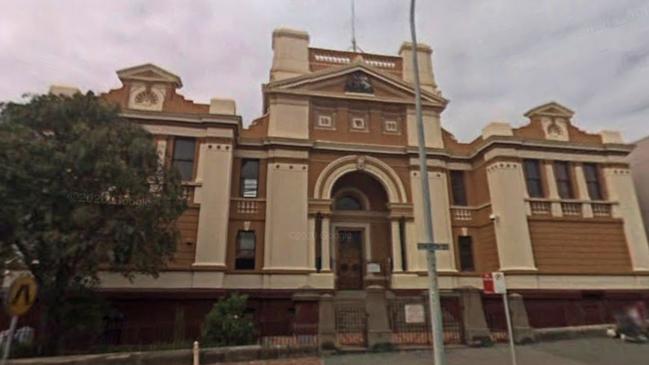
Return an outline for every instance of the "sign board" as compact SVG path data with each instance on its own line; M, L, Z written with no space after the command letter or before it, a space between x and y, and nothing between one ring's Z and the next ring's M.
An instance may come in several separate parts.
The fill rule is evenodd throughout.
M377 263L368 263L367 266L367 272L370 273L381 273L381 268L379 264Z
M504 273L500 272L493 272L491 273L487 273L483 274L483 286L485 294L504 294L507 292L506 288L505 277Z
M428 251L437 250L449 250L449 245L447 244L433 243L418 243L417 246L419 250L430 250Z
M423 304L407 304L404 306L405 314L405 322L409 324L424 323L425 319L425 313Z
M31 275L21 275L14 280L10 285L7 291L7 294L5 298L5 308L8 314L12 316L20 316L26 313L31 307L35 301L37 293L37 285L34 279Z

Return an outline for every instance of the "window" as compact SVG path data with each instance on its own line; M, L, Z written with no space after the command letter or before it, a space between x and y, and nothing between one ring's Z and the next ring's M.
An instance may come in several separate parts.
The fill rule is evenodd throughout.
M472 236L458 236L458 244L460 264L460 271L465 272L470 272L475 271L474 259L473 254Z
M254 231L239 231L237 237L237 242L235 260L235 270L251 270L255 269L255 261L256 239Z
M523 166L524 168L524 172L528 193L529 196L533 198L540 198L544 197L543 185L542 181L540 168L540 164L538 160L524 160Z
M331 116L327 115L319 115L318 118L317 125L318 127L327 128L332 128L333 126L332 120Z
M259 160L253 159L243 159L241 166L240 191L241 197L248 198L257 198L258 194L258 186L259 164Z
M397 121L393 120L387 120L385 121L384 122L384 131L386 132L393 133L397 133L399 132L398 128L398 124Z
M560 161L554 161L554 168L555 178L559 195L563 199L570 199L574 198L570 170L570 166L568 162Z
M452 205L467 206L467 200L465 184L464 171L454 170L450 172L452 192Z
M193 180L193 175L195 154L196 142L194 138L176 138L174 141L173 156L172 165L176 167L180 173L183 181L189 181Z
M339 210L362 210L362 205L359 200L354 197L347 195L345 195L336 200L335 203L334 209Z
M584 175L586 183L589 196L591 200L602 200L604 199L598 171L597 165L590 163L585 163L583 166Z
M366 129L366 124L364 119L363 118L355 117L357 118L352 118L352 129L362 130Z

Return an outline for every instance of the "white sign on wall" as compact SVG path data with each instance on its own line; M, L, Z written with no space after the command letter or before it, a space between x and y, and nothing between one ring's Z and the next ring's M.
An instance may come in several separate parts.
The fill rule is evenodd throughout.
M381 268L379 264L377 263L368 263L367 266L367 272L370 273L381 273Z
M405 323L424 323L425 319L425 313L423 304L407 304L404 306L405 314Z

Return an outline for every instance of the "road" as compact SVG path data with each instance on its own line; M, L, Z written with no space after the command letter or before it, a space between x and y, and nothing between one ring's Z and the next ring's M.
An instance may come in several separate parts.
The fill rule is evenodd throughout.
M616 339L596 338L541 343L523 346L517 346L518 360L518 365L615 365L619 364L628 365L644 365L649 364L649 344L640 345L624 343ZM279 360L250 362L245 365L385 365L401 364L406 365L432 365L432 354L427 351L406 351L390 353L367 353L336 355L318 359L313 358L305 359ZM503 365L510 364L510 356L508 346L500 344L490 348L471 348L461 347L447 349L448 365Z

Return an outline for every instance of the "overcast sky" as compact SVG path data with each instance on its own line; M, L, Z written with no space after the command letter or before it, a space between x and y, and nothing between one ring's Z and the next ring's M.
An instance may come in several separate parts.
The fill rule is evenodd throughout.
M443 115L443 125L462 141L472 140L489 121L504 120L518 126L524 123L523 112L553 99L576 111L575 123L578 127L594 131L605 129L620 129L629 142L649 134L649 3L645 0L462 0L420 0L418 6L418 39L432 46L436 79L443 93L451 102ZM50 1L0 0L0 100L19 100L23 93L45 92L51 83L73 85L85 90L105 91L120 86L115 70L148 62L152 62L181 76L184 85L180 92L190 99L204 103L214 96L234 98L246 125L261 113L261 84L267 81L272 56L271 35L273 29L282 26L309 31L313 47L344 49L350 48L350 0L119 1ZM358 45L367 52L395 55L402 41L409 39L408 0L356 0Z

